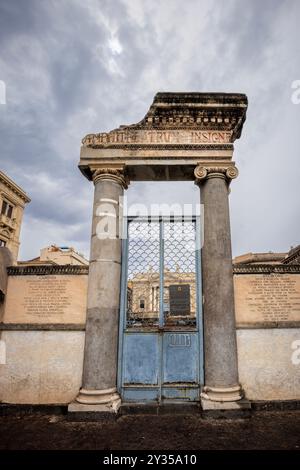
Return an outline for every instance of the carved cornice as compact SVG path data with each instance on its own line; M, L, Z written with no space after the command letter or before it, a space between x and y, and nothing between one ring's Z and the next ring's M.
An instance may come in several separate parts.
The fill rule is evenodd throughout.
M200 184L207 179L212 178L221 178L225 179L229 182L238 176L238 169L233 165L219 167L215 166L204 166L200 164L194 169L194 174L196 179L196 183Z
M29 203L31 200L23 190L12 180L4 173L0 170L0 181L11 191L19 198L21 199L23 203Z
M276 328L280 329L289 328L300 328L300 321L281 321L283 320L275 322L276 321L271 321L243 322L236 322L236 329L272 329Z
M140 144L122 144L122 150L161 150L159 151L168 150L215 150L233 150L234 148L233 143L217 144L190 144L186 143L176 144L152 144L148 143L146 144L138 143ZM91 145L83 145L95 149L102 149L109 146L109 149L120 149L120 144L114 144L104 145L95 143Z
M300 274L300 264L296 265L292 265L273 264L275 265L267 264L240 264L238 265L233 265L233 274L265 274L280 273L284 274L285 273L289 273Z
M107 133L88 134L82 141L83 147L100 148L122 148L127 145L139 146L144 145L156 145L161 144L166 146L179 144L184 145L209 145L213 146L219 144L233 143L240 135L246 116L247 104L247 97L242 94L210 93L157 93L151 106L145 117L136 124L120 127Z
M300 264L300 246L294 247L296 248L291 249L286 258L282 260L282 263L285 264Z
M12 266L7 268L7 272L9 276L38 275L38 276L45 275L87 275L89 270L88 266L74 265L61 265L63 266L55 265L41 265L39 266Z
M118 183L119 184L125 189L127 189L129 184L129 180L127 176L124 168L120 168L102 167L103 168L99 168L92 170L92 177L94 184L101 180L108 179Z

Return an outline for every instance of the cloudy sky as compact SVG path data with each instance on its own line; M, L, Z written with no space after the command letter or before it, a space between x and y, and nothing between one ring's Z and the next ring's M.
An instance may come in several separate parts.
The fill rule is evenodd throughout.
M93 188L77 169L81 139L86 133L104 131L139 121L147 111L156 91L195 91L242 92L248 95L249 109L242 137L235 145L235 160L240 171L240 177L232 183L230 200L233 250L234 255L252 251L284 251L300 242L300 105L292 102L292 83L300 78L300 0L215 0L0 0L0 79L6 83L6 105L0 104L0 168L25 189L33 201L26 208L22 232L20 259L26 259L38 255L39 249L50 244L71 245L88 256ZM128 192L129 201L182 202L198 201L198 189L191 183L132 183Z

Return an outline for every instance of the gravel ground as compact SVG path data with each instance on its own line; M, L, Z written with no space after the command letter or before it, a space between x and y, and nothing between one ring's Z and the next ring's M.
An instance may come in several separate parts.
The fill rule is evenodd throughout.
M262 411L253 413L250 418L240 419L204 419L198 416L168 415L155 416L151 415L135 415L121 416L116 420L87 421L71 422L66 415L38 413L27 414L17 413L0 417L0 449L18 450L65 450L69 449L78 450L175 450L258 449L300 449L300 410L295 411Z

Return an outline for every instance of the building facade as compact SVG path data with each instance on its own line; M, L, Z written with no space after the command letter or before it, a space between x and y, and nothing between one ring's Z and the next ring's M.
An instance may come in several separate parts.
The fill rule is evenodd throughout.
M0 170L0 211L1 209L0 218L0 247L7 247L11 252L15 263L18 257L20 241L20 233L24 209L26 204L30 202L30 199L22 188L21 188L5 174Z

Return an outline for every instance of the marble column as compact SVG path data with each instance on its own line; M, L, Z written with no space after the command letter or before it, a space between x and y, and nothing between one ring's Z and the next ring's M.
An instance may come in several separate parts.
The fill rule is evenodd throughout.
M235 324L234 303L233 278L229 207L228 195L229 191L229 181L239 175L236 167L232 165L225 168L214 168L197 166L195 170L196 183L200 186L202 210L204 210L203 218L204 228L203 226L204 239L202 243L202 265L204 340L205 383L201 396L202 402L235 402L243 398L238 378L237 350Z
M81 409L109 412L117 412L121 402L116 386L117 380L117 359L121 263L121 244L119 220L120 216L120 198L127 187L127 182L122 169L101 168L94 171L93 178L95 187L94 198L90 261L88 283L86 330L82 387L76 401L82 405Z

